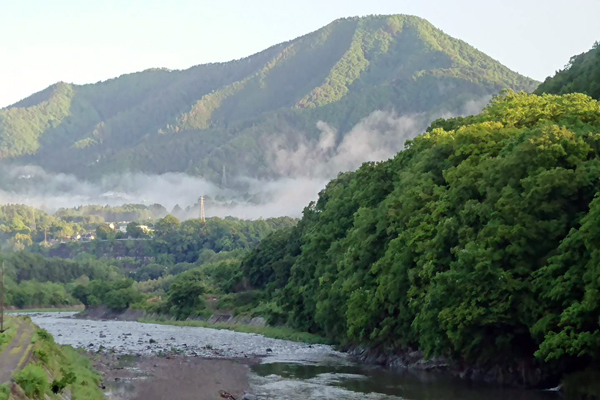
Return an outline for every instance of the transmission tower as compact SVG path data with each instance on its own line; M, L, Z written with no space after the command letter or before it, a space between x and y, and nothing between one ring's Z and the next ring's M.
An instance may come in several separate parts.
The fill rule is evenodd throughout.
M223 165L222 178L221 187L224 188L227 186L227 180L226 169L225 165Z
M204 200L204 196L201 196L200 199L200 220L203 222L207 221L206 220L205 215Z

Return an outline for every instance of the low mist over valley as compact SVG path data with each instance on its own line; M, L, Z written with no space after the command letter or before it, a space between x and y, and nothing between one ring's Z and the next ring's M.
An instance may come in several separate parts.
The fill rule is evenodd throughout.
M181 207L180 218L199 218L199 196L206 196L210 198L206 208L206 215L222 217L229 216L245 219L267 218L281 216L300 217L303 208L317 197L328 181L336 177L338 173L355 170L364 162L377 162L389 159L404 148L405 142L424 132L428 125L437 118L478 114L492 96L484 96L479 99L469 101L457 109L441 111L434 114L418 114L400 115L394 111L374 111L362 120L348 132L341 133L323 121L317 121L316 126L321 133L313 141L300 134L285 142L280 135L274 134L264 140L269 168L276 173L276 177L257 178L248 170L249 175L230 176L225 165L220 181L216 182L181 172L172 172L161 174L148 174L141 172L109 173L93 180L88 180L74 174L50 172L36 165L8 165L0 167L0 204L23 203L52 213L61 208L69 208L87 205L160 204L170 211L176 206Z
M318 30L239 60L195 66L183 71L153 69L83 86L60 82L0 111L0 162L4 170L0 188L0 202L22 202L51 210L85 204L160 203L170 210L173 206L190 207L203 195L235 202L236 206L214 204L206 210L209 215L233 215L244 219L283 215L299 216L302 210L337 173L354 170L364 162L387 160L403 149L405 141L419 135L436 118L477 114L493 95L505 89L533 91L536 82L509 69L461 40L451 37L421 18L405 15L341 18Z
M70 399L75 400L351 399L396 400L589 400L600 397L600 41L541 83L522 75L417 16L398 14L340 18L314 31L243 58L177 70L153 68L93 83L78 84L61 81L0 110L0 400ZM90 16L71 14L70 8L98 6L97 2L54 2L48 10L53 26L41 33L46 20L29 21L45 5L26 7L11 39L30 49L21 36L38 29L37 42L53 35L71 44L80 39L91 52L110 35L132 55L165 43L195 54L256 36L268 37L270 14L289 19L291 3L282 11L259 0L244 5L256 13L213 12L218 2L137 2L132 0L94 9ZM526 7L527 2L465 3L465 7L431 2L389 2L389 7L423 7L438 18L480 36L479 45L496 35L505 52L536 46L530 53L531 71L551 66L531 33L556 34L559 24L548 24L544 16L561 13L560 36L589 30L584 22L600 12L600 6ZM302 19L322 17L334 2L313 6L306 0L293 23L305 26ZM153 27L119 34L113 15L121 12L129 28L148 19ZM360 6L369 9L385 2L341 2L332 9ZM63 61L74 63L82 53L75 51ZM552 40L552 47L565 48L567 40ZM212 18L209 35L199 33Z

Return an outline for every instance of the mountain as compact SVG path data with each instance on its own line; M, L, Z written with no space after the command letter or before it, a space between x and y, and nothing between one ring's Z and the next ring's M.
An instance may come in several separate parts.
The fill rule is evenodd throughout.
M566 67L562 70L556 73L554 77L549 77L536 89L535 93L539 94L546 93L553 94L582 93L586 94L600 101L600 42L596 42L590 51L572 57Z
M50 171L66 172L89 178L112 172L139 171L151 173L184 172L220 181L225 167L229 176L269 177L283 174L268 158L274 143L291 149L303 140L316 140L320 132L316 125L319 120L339 132L338 141L359 121L376 110L393 110L400 115L424 113L435 115L460 109L466 102L483 98L506 88L529 91L536 87L536 82L514 72L462 41L450 37L421 18L403 15L340 19L312 33L272 47L249 57L229 62L200 65L184 70L152 69L93 84L77 85L60 82L0 111L0 158L6 161L39 165Z

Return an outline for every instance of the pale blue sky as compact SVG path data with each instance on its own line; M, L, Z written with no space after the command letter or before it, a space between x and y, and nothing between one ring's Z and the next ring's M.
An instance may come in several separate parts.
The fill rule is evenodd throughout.
M423 17L450 35L462 39L518 72L540 80L563 67L571 56L588 50L596 40L600 40L600 0L454 0L300 0L296 1L268 0L194 0L0 0L0 107L6 106L48 86L57 81L89 83L153 67L180 69L207 62L225 61L249 55L277 43L294 38L319 28L340 17L374 14L411 14Z

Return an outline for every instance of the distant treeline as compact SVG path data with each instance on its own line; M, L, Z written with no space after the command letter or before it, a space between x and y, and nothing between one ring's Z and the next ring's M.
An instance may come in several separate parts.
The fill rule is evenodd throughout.
M253 221L214 218L206 221L190 220L182 222L169 215L155 222L154 240L142 241L117 241L112 238L84 243L70 243L48 249L44 247L31 248L42 254L23 251L3 254L3 261L6 267L7 304L19 307L39 307L78 304L82 300L86 305L87 297L81 297L81 291L73 298L76 286L87 286L89 282L104 282L97 291L110 292L111 282L123 289L131 287L133 280L123 284L123 279L133 278L137 281L155 280L163 278L170 280L173 276L194 268L212 264L226 262L225 268L238 259L246 251L254 247L267 235L277 229L293 226L297 221L287 217ZM93 304L102 304L107 298L96 294ZM108 301L108 306L116 308L115 303ZM146 293L153 293L157 290L142 290ZM145 288L156 286L148 283ZM132 301L125 301L127 307ZM137 301L144 296L136 296ZM125 294L121 293L124 300Z
M63 208L58 210L54 215L64 221L88 224L90 223L105 222L136 221L143 221L161 219L169 213L161 204L153 204L148 206L139 204L125 204L121 206L110 206L88 205L71 208Z
M147 234L154 230L146 231L140 230L139 225L153 225L170 213L160 204L145 205L139 204L125 204L121 206L108 206L90 205L59 209L53 215L30 206L19 204L0 205L0 246L13 251L18 251L31 248L39 253L39 245L54 245L58 242L67 241L78 235L89 234L100 239L133 237L134 238L154 236ZM265 230L274 229L294 222L288 217L253 221L242 221L230 216L222 220L218 218L210 219L205 232L210 242L210 236L232 233L231 240L251 243L255 243L257 235L263 234ZM199 224L193 221L185 224L180 236L193 236L198 234ZM173 211L181 217L191 214L190 210L184 210L177 206ZM128 228L118 235L119 222ZM217 248L228 247L227 243L212 246ZM170 235L170 240L176 240L175 235ZM238 229L241 233L240 237L235 236ZM208 232L214 228L219 232Z
M84 232L84 228L82 224L64 219L59 216L51 215L45 212L29 206L18 204L11 204L7 205L0 205L0 245L11 250L22 250L31 246L35 243L39 243L43 241L45 237L52 238L56 237L61 238L70 237L78 233Z
M136 204L127 204L117 207L89 205L66 209L59 209L54 215L27 205L17 204L0 205L0 245L11 250L19 251L41 243L45 240L64 240L85 232L95 233L97 227L107 222L118 221L154 221L168 214L164 207L157 204L148 206Z
M195 262L204 250L219 252L253 248L265 237L274 230L294 225L296 220L289 217L283 217L252 221L233 218L211 218L203 222L199 220L189 220L181 222L170 214L154 223L152 235L153 241L122 241L114 240L117 236L117 232L108 228L104 225L98 237L102 239L84 243L78 242L68 243L50 248L37 247L36 251L51 257L75 258L83 254L91 255L96 258L113 258L154 259L164 263ZM135 224L129 224L127 235L134 237L149 237L140 232L134 232Z

